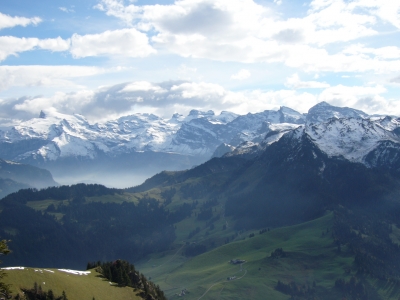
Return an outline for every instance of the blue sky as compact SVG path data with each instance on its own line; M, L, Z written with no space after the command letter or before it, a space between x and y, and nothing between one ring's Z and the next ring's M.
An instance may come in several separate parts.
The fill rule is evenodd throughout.
M303 2L284 0L181 0L177 1L137 0L32 1L20 0L3 0L0 4L0 118L25 119L35 116L43 109L53 109L63 113L81 113L94 121L139 112L152 112L167 118L175 112L185 114L192 108L204 110L212 109L216 111L227 110L242 114L287 106L304 113L319 101L326 101L334 105L355 107L369 113L400 115L400 2L389 0L316 0Z

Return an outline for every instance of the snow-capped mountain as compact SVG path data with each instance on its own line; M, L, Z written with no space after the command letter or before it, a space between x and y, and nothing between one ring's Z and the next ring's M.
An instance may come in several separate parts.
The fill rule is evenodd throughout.
M336 107L323 102L311 108L306 115L286 107L282 107L278 110L268 110L258 113L239 115L229 112L221 112L218 116L212 111L203 112L198 110L193 110L186 116L175 114L170 119L164 119L152 114L134 114L106 122L91 124L81 115L67 115L52 111L41 112L39 117L3 128L0 132L0 158L32 164L49 169L57 179L61 176L69 175L76 178L85 173L111 173L123 170L128 173L141 174L145 177L165 169L175 170L188 168L205 161L213 156L226 155L244 155L250 157L256 156L267 147L289 132L303 132L323 150L329 155L338 156L372 165L376 164L389 154L381 149L384 142L397 148L400 120L390 117L383 118L371 117L359 110ZM374 157L368 156L372 151L376 152ZM98 180L98 178L89 178L87 180Z
M270 130L264 123L269 124L291 123L300 124L305 123L305 116L289 108L283 107L276 111L269 111L241 116L233 113L224 111L217 115L212 111L203 112L198 110L193 110L186 116L175 114L169 119L164 119L152 114L137 114L126 116L106 122L91 124L81 114L67 115L50 110L39 113L39 117L4 128L0 131L0 157L6 159L27 163L42 167L48 168L58 180L60 176L71 175L75 177L80 174L126 169L126 172L139 172L150 169L155 172L165 169L184 169L203 162L210 158L217 147L224 143L236 146L245 142L261 141ZM152 175L148 173L144 176Z
M400 170L400 137L398 134L399 125L398 120L385 118L376 119L372 119L353 118L352 117L338 119L332 118L327 121L316 124L309 124L303 125L285 134L284 138L286 142L292 149L286 160L293 160L298 154L296 149L300 149L305 141L329 157L341 159L356 163L360 163L369 168L381 167L396 171ZM312 152L315 159L317 158L317 154Z
M343 118L351 118L349 117L358 118L366 118L369 116L362 111L351 108L345 107L336 107L331 105L326 102L321 102L309 109L306 119L307 123L317 123L326 121L329 119L334 118L338 119Z
M48 112L41 112L39 117L20 123L0 132L0 143L4 146L0 152L0 157L20 161L29 160L54 161L62 158L75 157L90 159L94 159L103 155L114 156L125 153L144 151L175 153L185 155L200 155L208 158L221 143L229 143L235 146L245 141L249 141L260 135L263 122L278 123L286 122L303 123L305 119L303 115L288 108L282 108L277 111L269 111L241 116L226 111L216 116L213 111L203 112L193 109L187 117L175 114L168 121L152 114L136 114L103 123L90 124L82 115L66 115L52 111ZM18 150L16 151L11 145L18 145Z

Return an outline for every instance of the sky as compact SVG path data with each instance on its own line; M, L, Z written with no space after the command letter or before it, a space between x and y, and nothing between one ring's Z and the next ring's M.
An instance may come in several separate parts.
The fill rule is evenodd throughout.
M24 120L38 116L41 110L54 110L65 114L79 113L96 122L134 113L153 113L166 118L175 113L187 114L191 109L222 111L230 111L240 114L252 113L286 106L303 113L318 102L325 101L333 105L357 108L369 114L400 115L400 1L386 0L316 0L310 1L284 0L58 0L1 0L0 5L0 119Z

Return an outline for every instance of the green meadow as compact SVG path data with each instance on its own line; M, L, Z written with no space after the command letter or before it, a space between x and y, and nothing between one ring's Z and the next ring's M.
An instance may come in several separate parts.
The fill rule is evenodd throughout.
M6 270L7 275L4 282L12 285L11 288L14 296L20 292L20 288L32 288L35 282L43 288L41 289L45 291L52 289L55 295L61 295L64 290L69 300L92 300L94 298L98 300L130 299L135 300L143 298L135 295L140 291L133 291L133 289L128 287L118 287L97 275L100 275L94 270L90 270L90 274L84 275L77 275L53 269L25 268L22 270L18 269L10 270Z
M328 213L324 217L298 225L276 229L260 234L256 231L253 238L247 237L237 241L224 245L198 256L189 259L179 254L184 251L185 245L180 246L174 254L163 257L154 257L148 261L137 264L139 269L154 282L160 285L169 299L180 299L179 294L184 290L184 299L278 299L289 300L290 296L275 290L278 280L287 284L293 281L299 286L306 287L314 287L316 299L341 299L340 293L334 288L335 282L338 278L348 280L357 273L352 269L354 258L344 248L339 254L330 235L330 229L333 223L333 213ZM392 287L381 282L368 279L369 284L378 290L382 299L398 299L398 294L390 295ZM270 253L281 247L286 253L287 257L272 258ZM236 265L229 263L233 259L245 260L245 263Z

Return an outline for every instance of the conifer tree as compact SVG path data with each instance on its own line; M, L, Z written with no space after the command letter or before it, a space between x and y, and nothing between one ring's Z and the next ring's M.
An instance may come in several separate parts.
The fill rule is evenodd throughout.
M66 295L65 291L63 291L62 294L62 300L68 300L67 296ZM94 300L94 297L93 298Z
M0 269L0 297L3 297L7 299L10 297L10 286L1 281L6 275L4 271ZM1 240L0 243L0 256L5 255L6 255L11 252L10 251L8 248L7 241L5 240ZM0 262L1 264L1 260Z

